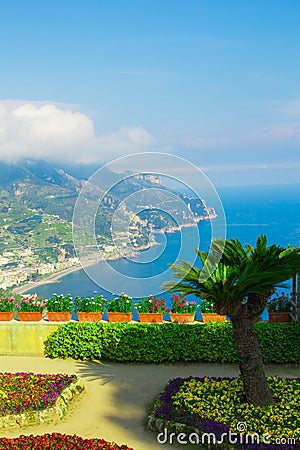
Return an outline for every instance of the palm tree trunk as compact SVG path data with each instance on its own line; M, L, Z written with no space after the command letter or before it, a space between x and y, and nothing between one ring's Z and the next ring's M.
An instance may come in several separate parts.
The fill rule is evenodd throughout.
M270 391L264 371L262 358L257 335L254 326L253 320L251 316L245 312L240 311L238 317L231 318L237 350L242 381L244 386L244 391L247 402L256 406L262 406L262 407L274 404L275 402Z

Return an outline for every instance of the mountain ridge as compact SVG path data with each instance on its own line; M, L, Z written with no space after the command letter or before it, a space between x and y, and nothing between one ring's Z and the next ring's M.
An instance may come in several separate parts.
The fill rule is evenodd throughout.
M195 225L197 221L213 217L214 213L213 209L207 207L201 199L194 199L187 195L166 189L158 178L152 175L116 174L106 169L101 169L99 186L95 186L89 179L79 179L66 172L64 168L57 167L42 160L23 160L16 163L0 163L0 272L0 282L9 273L10 278L17 278L8 271L13 267L23 273L15 284L24 278L31 279L43 272L58 270L68 264L78 264L74 246L72 230L73 211L79 195L82 191L83 204L94 205L96 213L95 222L95 240L90 241L83 235L80 245L84 248L93 248L94 253L101 253L103 259L118 258L120 254L118 248L122 248L122 256L156 243L152 233L178 230L178 224L185 226ZM85 216L83 207L83 223L91 219ZM112 235L112 223L116 234Z

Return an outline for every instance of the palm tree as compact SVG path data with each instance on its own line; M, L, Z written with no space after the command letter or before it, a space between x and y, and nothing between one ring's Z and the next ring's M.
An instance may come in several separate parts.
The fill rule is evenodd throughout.
M180 260L178 265L171 265L173 276L180 280L164 283L163 288L173 292L182 292L186 294L193 294L203 299L213 300L215 312L228 315L232 323L242 381L247 402L257 406L266 406L274 403L266 378L263 367L263 363L257 335L254 326L254 318L260 315L266 306L268 298L278 286L285 287L282 283L290 278L300 270L300 249L291 247L283 248L277 245L267 246L266 236L259 236L255 247L247 245L245 249L237 239L226 240L220 239L213 239L210 253L196 250L203 265L202 269Z

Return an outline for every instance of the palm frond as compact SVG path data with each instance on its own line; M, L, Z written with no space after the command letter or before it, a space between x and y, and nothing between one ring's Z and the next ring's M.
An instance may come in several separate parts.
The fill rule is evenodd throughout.
M163 284L163 288L172 292L179 291L187 295L192 294L218 302L232 305L235 301L237 305L250 295L268 296L275 286L283 286L284 282L300 271L300 249L291 247L283 248L275 244L268 246L266 236L258 236L255 248L248 244L244 249L240 242L236 239L225 240L221 239L214 239L211 246L211 253L196 250L203 266L201 269L191 264L181 260L178 264L170 266L173 272L173 276L180 281L170 281Z

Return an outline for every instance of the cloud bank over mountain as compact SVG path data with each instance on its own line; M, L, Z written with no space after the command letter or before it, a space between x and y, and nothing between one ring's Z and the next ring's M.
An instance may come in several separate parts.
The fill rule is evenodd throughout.
M151 135L144 129L138 126L124 127L99 136L95 134L93 120L87 115L53 103L14 101L0 101L0 161L15 161L25 158L36 158L86 163L99 162L133 152L142 151L150 147L154 141Z

